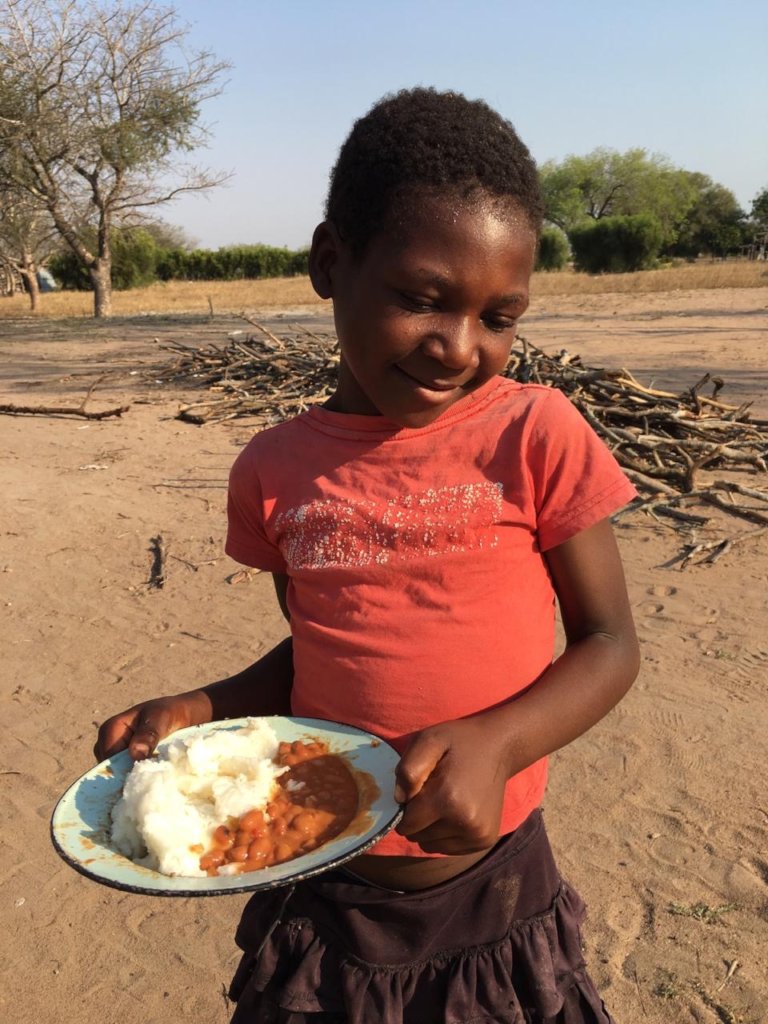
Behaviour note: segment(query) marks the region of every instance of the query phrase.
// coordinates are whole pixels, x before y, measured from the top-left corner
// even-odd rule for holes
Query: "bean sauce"
[[[210,877],[218,874],[218,868],[226,864],[238,865],[241,871],[251,871],[285,862],[312,851],[343,831],[356,815],[358,808],[358,789],[349,767],[342,758],[329,752],[327,745],[319,741],[305,742],[279,743],[277,763],[288,768],[278,779],[278,790],[264,812],[258,809],[250,810],[239,818],[230,819],[215,830],[212,847],[200,858],[200,866]]]

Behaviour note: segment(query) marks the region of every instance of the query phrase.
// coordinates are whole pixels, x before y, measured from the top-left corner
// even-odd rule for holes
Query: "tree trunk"
[[[10,297],[14,297],[16,289],[16,275],[11,266],[4,262],[0,271],[2,273],[3,285],[0,291],[3,295]]]
[[[39,300],[40,292],[34,263],[25,265],[20,271],[23,278],[30,302],[30,310],[35,313],[39,307]]]
[[[107,318],[111,316],[112,308],[111,259],[100,258],[88,267],[94,291],[94,317],[99,318]]]

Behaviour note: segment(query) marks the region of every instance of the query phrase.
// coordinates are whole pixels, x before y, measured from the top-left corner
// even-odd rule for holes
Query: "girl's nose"
[[[463,370],[467,368],[475,368],[479,363],[479,350],[477,337],[469,318],[458,318],[441,326],[441,329],[430,334],[422,344],[422,351],[431,358],[439,362],[447,368],[453,370]]]

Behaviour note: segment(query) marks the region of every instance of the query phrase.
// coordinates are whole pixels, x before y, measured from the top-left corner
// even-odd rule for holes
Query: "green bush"
[[[183,279],[183,271],[188,252],[181,248],[158,249],[156,264],[156,276],[161,281],[166,281],[178,279]]]
[[[544,227],[540,237],[535,268],[538,271],[550,271],[563,269],[567,264],[570,257],[570,249],[566,235],[557,227]]]
[[[151,234],[141,228],[120,230],[113,233],[112,242],[112,285],[117,290],[126,290],[147,285],[156,280],[157,245]]]
[[[152,235],[142,228],[126,228],[113,231],[111,240],[112,254],[112,285],[117,290],[125,290],[149,284],[157,279],[157,264],[160,252]],[[50,270],[63,289],[92,291],[92,283],[87,270],[68,248],[55,255],[48,265]],[[90,240],[91,251],[95,250],[95,237]]]
[[[308,249],[293,251],[288,249],[263,245],[240,245],[211,250],[199,250],[185,251],[181,249],[159,250],[157,262],[157,276],[164,280],[221,280],[226,281],[304,275],[308,273]]]
[[[53,256],[47,265],[60,287],[65,290],[92,291],[91,279],[88,272],[69,249],[61,251]]]
[[[153,236],[146,230],[139,228],[114,231],[112,239],[113,260],[112,279],[115,290],[139,287],[156,281],[226,281],[306,275],[308,270],[309,249],[292,250],[264,245],[240,245],[211,250],[200,249],[188,250],[179,247],[165,248],[158,246]],[[89,273],[68,250],[54,257],[50,263],[51,272],[64,289],[91,290]]]
[[[662,227],[655,217],[643,214],[602,218],[589,225],[573,229],[569,235],[576,269],[594,274],[631,272],[652,267],[660,250],[663,239]]]

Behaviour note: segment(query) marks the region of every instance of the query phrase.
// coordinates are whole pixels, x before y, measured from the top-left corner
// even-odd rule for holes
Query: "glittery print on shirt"
[[[495,547],[499,541],[494,526],[500,522],[502,510],[502,483],[482,482],[431,489],[385,501],[328,499],[311,502],[282,512],[276,520],[280,549],[290,570],[339,567],[362,567],[370,565]]]

